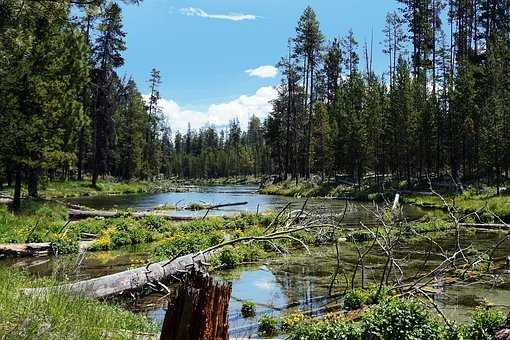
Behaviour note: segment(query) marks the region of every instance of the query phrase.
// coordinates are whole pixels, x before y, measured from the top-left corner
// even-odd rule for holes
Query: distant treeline
[[[0,183],[14,183],[17,198],[23,181],[27,183],[29,195],[36,196],[40,177],[69,179],[90,175],[94,186],[99,176],[108,175],[124,180],[177,176],[188,177],[218,177],[253,174],[277,174],[284,178],[308,178],[313,173],[326,177],[342,172],[358,182],[367,174],[375,173],[377,179],[387,175],[410,182],[428,176],[448,175],[459,181],[484,179],[498,186],[510,167],[510,2],[491,0],[400,0],[400,11],[387,14],[384,47],[388,68],[380,75],[373,70],[373,49],[379,42],[368,41],[360,48],[352,32],[328,40],[322,33],[315,12],[309,6],[298,20],[295,36],[288,41],[288,54],[277,64],[283,76],[268,119],[251,118],[247,131],[242,131],[238,120],[233,120],[227,130],[208,128],[173,133],[165,122],[159,104],[160,73],[154,68],[149,75],[150,94],[144,99],[134,81],[120,78],[116,70],[124,64],[122,52],[126,49],[120,5],[110,0],[3,0],[0,4],[0,164]]]

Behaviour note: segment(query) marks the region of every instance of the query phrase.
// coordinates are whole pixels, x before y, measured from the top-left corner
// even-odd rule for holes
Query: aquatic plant
[[[263,314],[265,315],[262,315],[258,322],[258,335],[264,337],[273,337],[277,335],[278,335],[279,331],[278,324],[279,324],[279,320],[275,317],[267,314]]]
[[[241,314],[244,318],[248,318],[253,317],[256,315],[256,306],[254,302],[252,301],[244,301],[241,308]]]
[[[348,292],[347,292],[344,298],[344,308],[348,310],[353,310],[361,308],[362,306],[366,304],[369,297],[369,294],[365,291],[361,289],[354,289]]]

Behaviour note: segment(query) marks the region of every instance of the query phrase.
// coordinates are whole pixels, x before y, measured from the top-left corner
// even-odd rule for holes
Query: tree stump
[[[161,340],[197,340],[228,339],[228,307],[232,289],[231,284],[225,284],[217,282],[209,276],[205,275],[198,271],[193,270],[184,281],[177,293],[177,295],[169,305],[164,321],[161,336]]]

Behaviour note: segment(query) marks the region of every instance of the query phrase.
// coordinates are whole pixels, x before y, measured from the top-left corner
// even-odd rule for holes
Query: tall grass
[[[36,242],[40,242],[48,238],[49,233],[54,232],[59,232],[68,219],[67,209],[63,205],[56,203],[37,201],[23,201],[21,212],[15,214],[10,211],[6,205],[0,205],[0,243],[13,243]]]
[[[0,268],[0,338],[17,339],[102,339],[106,338],[119,339],[134,338],[137,332],[157,333],[157,326],[142,315],[136,315],[118,306],[79,296],[72,296],[65,293],[52,293],[42,296],[27,296],[20,289],[24,287],[54,283],[49,280],[35,280],[23,272],[4,268]]]

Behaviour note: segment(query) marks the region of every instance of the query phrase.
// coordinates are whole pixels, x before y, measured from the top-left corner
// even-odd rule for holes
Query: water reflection
[[[250,185],[238,185],[236,186],[218,186],[192,187],[189,192],[175,192],[152,194],[145,194],[114,196],[93,196],[67,199],[72,203],[83,205],[95,209],[120,209],[149,210],[166,204],[170,204],[184,207],[192,203],[205,203],[214,205],[238,202],[248,202],[242,206],[228,207],[212,211],[208,215],[229,215],[241,213],[253,213],[258,211],[279,210],[290,204],[290,209],[300,209],[305,202],[305,198],[299,198],[257,194],[258,187]],[[358,223],[362,221],[366,223],[375,222],[375,217],[366,207],[371,207],[371,203],[347,202],[346,217],[343,222],[350,223]],[[308,199],[307,210],[319,210],[323,213],[343,213],[346,202],[342,200],[318,198]],[[422,209],[412,206],[404,206],[405,214],[411,219],[419,218],[426,213]],[[177,216],[191,216],[200,217],[204,216],[204,211],[194,211],[178,210],[171,213]]]

